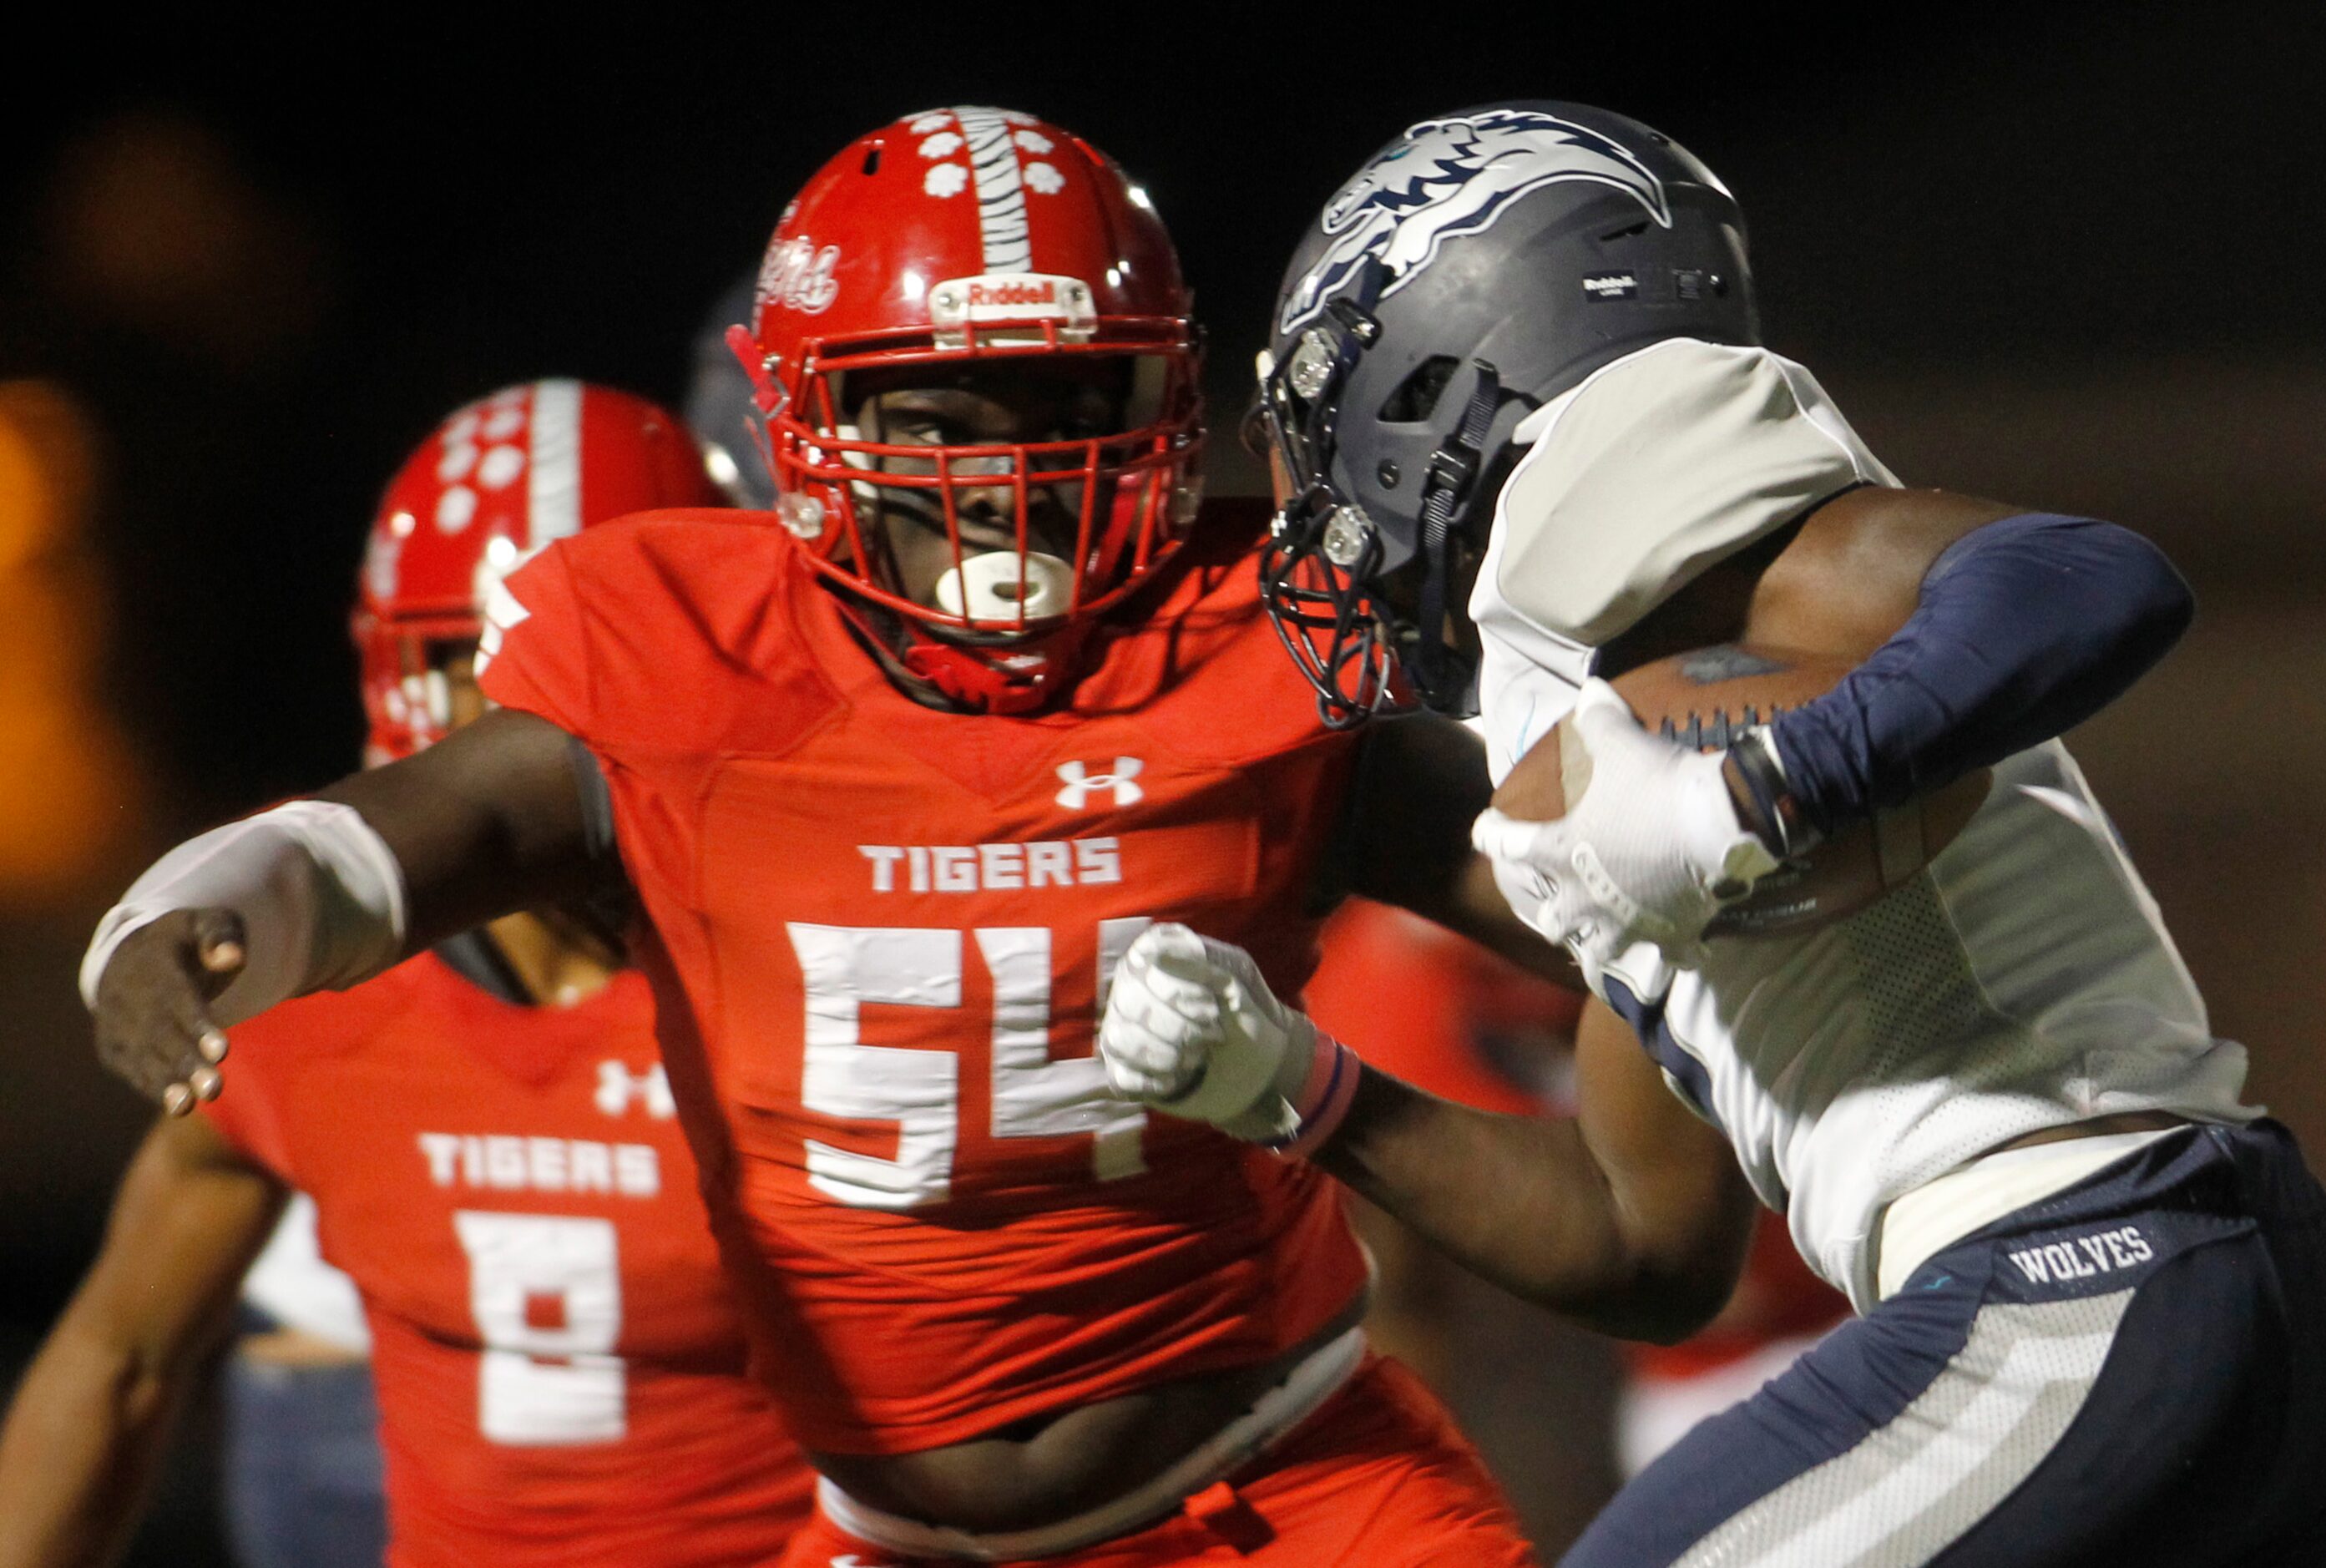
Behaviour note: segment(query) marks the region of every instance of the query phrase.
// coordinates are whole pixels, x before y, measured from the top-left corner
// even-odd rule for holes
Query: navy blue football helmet
[[[1502,482],[1517,459],[1510,437],[1526,415],[1604,365],[1655,341],[1684,336],[1737,345],[1759,342],[1741,211],[1725,186],[1697,159],[1659,132],[1607,111],[1561,102],[1521,100],[1465,110],[1417,123],[1372,157],[1326,207],[1294,255],[1278,296],[1252,431],[1278,466],[1282,507],[1262,562],[1263,589],[1279,636],[1315,686],[1326,723],[1353,725],[1390,700],[1393,657],[1425,705],[1460,715],[1475,711],[1475,655],[1465,607]]]

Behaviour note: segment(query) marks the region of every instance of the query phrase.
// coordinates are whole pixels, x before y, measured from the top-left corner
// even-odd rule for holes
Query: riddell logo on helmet
[[[966,303],[972,312],[991,308],[1056,304],[1058,298],[1056,280],[1048,277],[1028,278],[1006,281],[972,280],[966,286]]]
[[[941,335],[959,331],[971,323],[1059,321],[1061,334],[1079,341],[1095,327],[1095,304],[1092,288],[1081,279],[1063,275],[996,272],[941,281],[932,287],[927,297],[931,321]]]

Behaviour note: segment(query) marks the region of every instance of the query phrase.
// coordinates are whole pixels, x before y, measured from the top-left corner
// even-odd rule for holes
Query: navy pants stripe
[[[1949,1246],[1865,1317],[1844,1326],[1751,1399],[1704,1423],[1624,1489],[1564,1561],[1571,1568],[1903,1568],[2082,1563],[2326,1563],[2326,1200],[2284,1129],[2266,1122],[2245,1128],[2195,1128],[2160,1139],[2075,1187]]]

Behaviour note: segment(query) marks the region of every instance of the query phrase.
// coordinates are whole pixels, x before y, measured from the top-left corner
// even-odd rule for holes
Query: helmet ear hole
[[[1448,355],[1434,355],[1423,360],[1398,384],[1382,405],[1378,416],[1382,423],[1416,424],[1429,421],[1437,405],[1459,366],[1457,358]]]

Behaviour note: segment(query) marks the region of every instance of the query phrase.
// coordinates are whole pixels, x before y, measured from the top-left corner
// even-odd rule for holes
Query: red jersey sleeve
[[[574,583],[572,563],[562,544],[545,550],[490,591],[476,671],[483,692],[498,705],[534,713],[573,734],[589,729],[594,711],[587,614]]]
[[[479,680],[494,702],[537,714],[585,742],[601,760],[636,768],[656,759],[783,746],[833,700],[785,617],[771,612],[772,597],[796,546],[779,531],[737,521],[733,513],[677,510],[640,514],[586,530],[544,551],[490,595]]]

